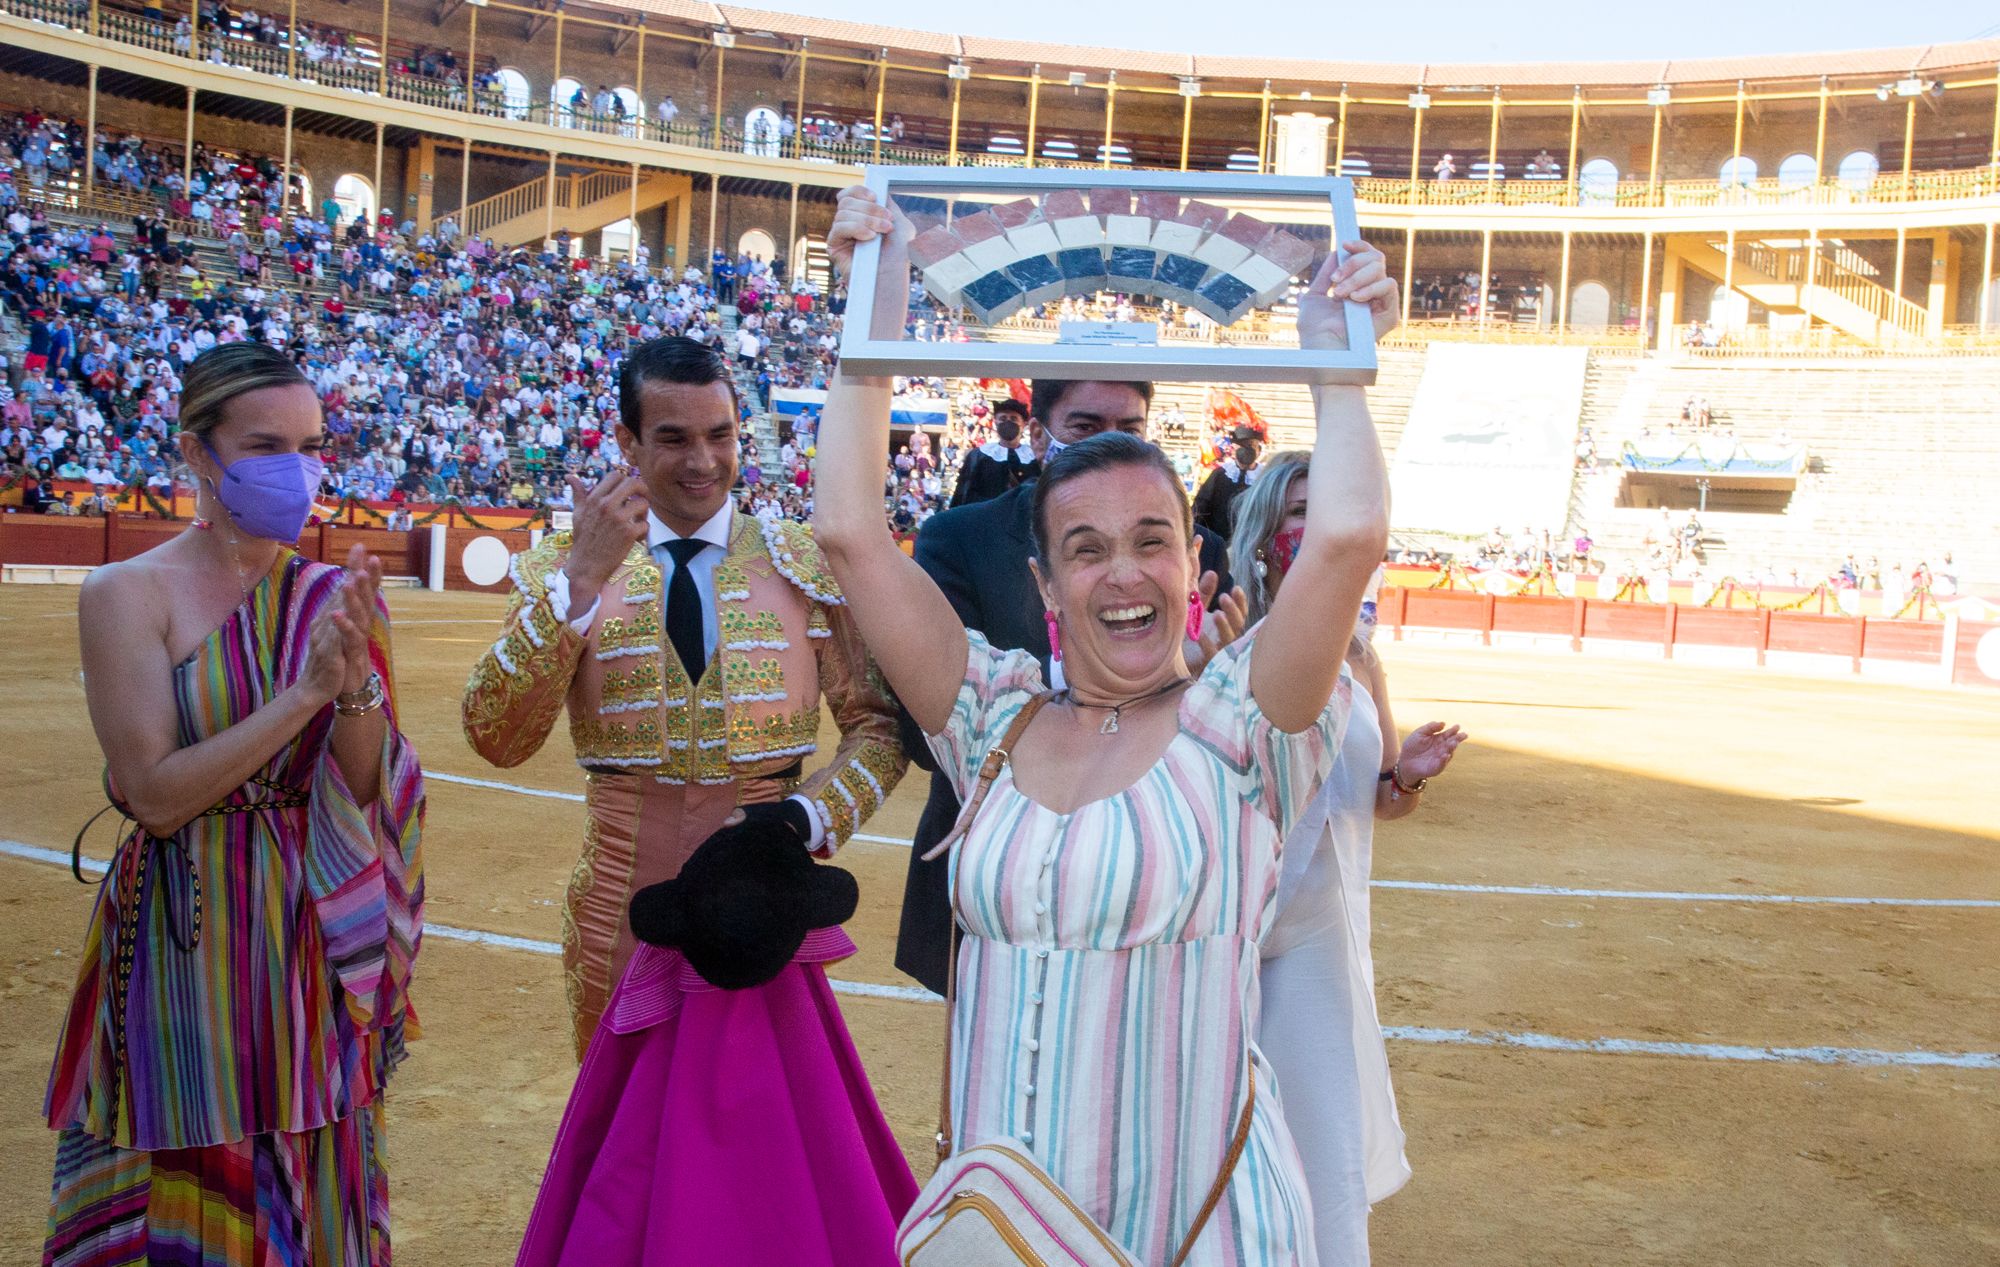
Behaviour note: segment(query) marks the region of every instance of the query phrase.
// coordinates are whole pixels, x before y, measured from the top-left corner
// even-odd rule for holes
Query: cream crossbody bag
[[[946,1033],[937,1143],[939,1166],[898,1228],[896,1247],[902,1267],[1141,1267],[1133,1258],[1082,1211],[1018,1141],[1002,1137],[955,1153],[951,1121],[952,1081],[951,1020],[956,1000],[956,920],[948,943]],[[965,833],[1020,735],[1051,695],[1043,694],[1030,701],[1013,721],[1000,743],[985,755],[974,790],[952,831],[927,857],[943,853]],[[1254,1066],[1249,1074],[1249,1089],[1228,1151],[1203,1204],[1170,1263],[1181,1267],[1221,1198],[1247,1142],[1255,1100]]]

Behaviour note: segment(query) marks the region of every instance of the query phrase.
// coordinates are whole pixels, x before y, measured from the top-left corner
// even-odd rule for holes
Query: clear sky
[[[1940,43],[2000,34],[2000,7],[1968,0],[1701,0],[1693,4],[1664,0],[1521,0],[1512,4],[1480,0],[1406,0],[1358,4],[1308,0],[1270,0],[1243,6],[1207,0],[991,0],[983,4],[943,5],[934,0],[747,0],[758,7],[938,31],[1177,52],[1321,57],[1367,61],[1494,61],[1609,60],[1811,51]]]

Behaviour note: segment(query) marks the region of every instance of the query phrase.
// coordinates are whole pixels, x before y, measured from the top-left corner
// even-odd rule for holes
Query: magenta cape
[[[813,931],[796,959],[770,984],[746,990],[717,990],[698,978],[677,952],[641,944],[617,988],[572,1094],[516,1265],[525,1267],[895,1267],[895,1231],[918,1187],[879,1109],[820,964],[853,953],[853,944],[838,928]]]

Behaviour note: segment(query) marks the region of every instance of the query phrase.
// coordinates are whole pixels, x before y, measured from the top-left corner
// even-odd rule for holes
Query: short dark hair
[[[1007,413],[1019,415],[1023,421],[1027,420],[1030,411],[1027,405],[1010,396],[995,403],[992,407],[992,411],[996,419],[1000,414]]]
[[[634,436],[642,439],[642,389],[649,382],[699,386],[722,383],[728,386],[734,413],[741,413],[734,376],[720,353],[693,339],[683,336],[666,336],[639,344],[627,354],[619,373],[619,399],[620,421]]]
[[[1050,423],[1053,414],[1068,391],[1084,380],[1048,379],[1038,378],[1031,384],[1030,414],[1045,427]],[[1151,382],[1135,381],[1129,382],[1117,381],[1113,385],[1131,388],[1138,393],[1149,410],[1152,402],[1155,387]]]
[[[1044,461],[1042,473],[1033,486],[1031,509],[1031,541],[1037,561],[1046,569],[1050,561],[1047,518],[1047,506],[1055,488],[1086,475],[1119,468],[1138,468],[1156,472],[1177,495],[1175,499],[1180,510],[1183,545],[1194,538],[1192,510],[1176,471],[1161,449],[1129,433],[1111,430],[1063,447]]]

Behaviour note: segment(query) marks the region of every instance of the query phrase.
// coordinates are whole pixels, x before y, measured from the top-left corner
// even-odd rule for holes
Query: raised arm
[[[813,523],[815,535],[847,599],[848,611],[888,682],[918,725],[931,735],[943,731],[965,673],[967,650],[966,632],[941,590],[891,537],[883,508],[882,479],[890,432],[891,381],[886,378],[858,378],[841,371],[830,386],[819,431]],[[826,245],[836,267],[849,276],[856,245],[886,234],[884,251],[893,252],[889,286],[877,288],[880,303],[907,303],[907,284],[894,281],[894,257],[905,260],[909,228],[877,203],[869,190],[856,186],[845,190]]]
[[[1362,387],[1324,386],[1315,388],[1316,440],[1308,481],[1304,542],[1260,632],[1251,671],[1251,688],[1261,710],[1281,730],[1298,733],[1313,725],[1331,697],[1367,584],[1386,547],[1388,528],[1387,480],[1382,454]],[[1378,339],[1397,326],[1399,296],[1380,252],[1358,240],[1344,244],[1346,260],[1332,253],[1300,300],[1298,321],[1301,346],[1346,346],[1345,300],[1367,304],[1373,316]]]

